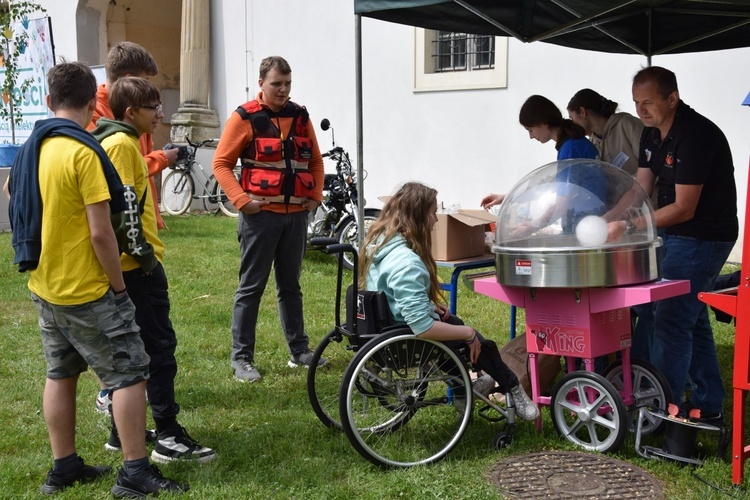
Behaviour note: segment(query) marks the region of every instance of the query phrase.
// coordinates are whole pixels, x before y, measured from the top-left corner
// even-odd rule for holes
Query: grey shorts
[[[85,371],[89,365],[108,389],[116,389],[130,386],[148,378],[148,367],[150,359],[146,352],[135,321],[135,307],[127,295],[116,299],[110,289],[101,299],[81,305],[65,306],[51,304],[32,293],[31,298],[38,311],[43,348],[47,363],[47,377],[51,379],[61,379],[75,376]]]

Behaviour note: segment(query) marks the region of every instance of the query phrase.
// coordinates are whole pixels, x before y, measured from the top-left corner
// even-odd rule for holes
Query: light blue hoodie
[[[396,324],[407,324],[417,336],[433,326],[435,320],[439,320],[434,304],[430,301],[428,293],[430,285],[430,278],[428,270],[420,258],[407,244],[406,240],[401,235],[397,235],[392,238],[376,252],[367,274],[366,284],[368,290],[379,290],[384,292]],[[368,247],[368,252],[372,251],[372,245]]]

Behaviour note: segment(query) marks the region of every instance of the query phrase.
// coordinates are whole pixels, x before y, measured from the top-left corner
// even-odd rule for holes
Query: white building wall
[[[633,74],[646,64],[646,57],[607,54],[563,48],[543,43],[523,44],[511,38],[508,51],[508,85],[506,89],[413,93],[414,28],[363,18],[362,23],[364,124],[365,192],[369,206],[380,206],[377,196],[389,194],[405,180],[421,180],[437,188],[442,202],[473,209],[487,192],[506,192],[526,173],[555,159],[554,145],[529,140],[526,132],[518,123],[518,109],[530,94],[542,94],[554,101],[563,111],[573,93],[587,86],[620,103],[620,110],[635,113],[629,88]],[[355,24],[352,0],[211,0],[212,45],[211,104],[218,112],[222,123],[237,106],[256,94],[258,64],[267,55],[283,55],[293,67],[293,100],[308,107],[316,127],[325,116],[334,124],[336,144],[345,147],[356,159],[355,112]],[[654,57],[651,64],[664,66],[676,72],[683,100],[719,125],[730,140],[735,162],[740,222],[743,226],[748,182],[750,108],[739,105],[750,90],[750,48],[717,52]],[[57,53],[75,58],[75,15],[67,2],[42,0],[52,16]],[[330,134],[317,130],[322,150],[330,144]],[[738,243],[730,259],[739,262],[742,248]]]
[[[58,62],[62,58],[71,61],[78,59],[77,33],[78,29],[76,18],[76,10],[74,7],[75,2],[54,0],[35,0],[37,4],[43,6],[46,10],[46,15],[52,19],[52,24],[53,36],[56,59]]]

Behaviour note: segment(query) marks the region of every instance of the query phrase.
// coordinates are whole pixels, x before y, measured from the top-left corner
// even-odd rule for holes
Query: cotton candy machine
[[[620,169],[599,160],[575,159],[554,162],[538,168],[526,176],[508,193],[497,214],[496,238],[492,250],[496,257],[497,283],[510,286],[563,288],[624,286],[657,280],[660,276],[656,250],[662,243],[657,236],[652,206],[648,197],[632,177]],[[627,233],[614,241],[607,241],[607,221],[627,221]],[[633,220],[638,220],[637,227],[630,225]]]

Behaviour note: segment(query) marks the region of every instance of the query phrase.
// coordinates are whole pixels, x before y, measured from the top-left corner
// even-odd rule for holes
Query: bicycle
[[[189,138],[185,138],[189,145],[187,149],[187,156],[174,165],[170,173],[164,178],[162,185],[161,206],[169,215],[182,215],[188,210],[193,199],[202,199],[204,208],[207,212],[215,214],[220,211],[229,217],[239,217],[239,212],[229,200],[213,174],[208,175],[204,168],[196,159],[197,150],[202,147],[215,144],[219,139],[210,139],[200,142],[192,142]],[[200,196],[196,194],[194,175],[197,175],[203,186],[203,192]],[[235,177],[239,180],[240,176],[240,166],[234,168]]]

